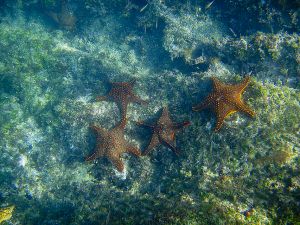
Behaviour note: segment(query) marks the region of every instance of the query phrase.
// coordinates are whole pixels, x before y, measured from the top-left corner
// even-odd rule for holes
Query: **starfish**
[[[141,155],[146,155],[156,147],[160,144],[164,144],[170,148],[177,155],[179,154],[179,150],[175,145],[175,133],[184,127],[190,125],[190,121],[186,121],[179,123],[173,123],[170,117],[168,108],[167,107],[163,107],[162,112],[160,117],[154,125],[149,125],[142,121],[136,123],[139,125],[145,126],[151,129],[152,129],[152,136],[149,144],[145,151]]]
[[[137,96],[133,93],[133,87],[136,82],[137,81],[133,80],[129,82],[110,82],[111,86],[112,86],[110,91],[109,92],[106,96],[99,96],[95,99],[98,101],[113,101],[117,103],[121,113],[121,117],[123,121],[126,117],[127,107],[130,102],[135,102],[140,104],[144,104],[148,103]]]
[[[212,76],[213,86],[213,92],[207,96],[205,100],[201,103],[192,107],[193,111],[200,111],[205,108],[212,107],[216,114],[217,120],[216,125],[214,130],[215,132],[219,131],[222,126],[225,119],[230,115],[238,111],[240,111],[252,117],[255,117],[255,112],[250,109],[250,107],[245,104],[241,98],[242,95],[248,85],[250,81],[250,77],[248,75],[241,83],[234,85],[228,85],[221,82],[216,78]]]
[[[67,0],[62,0],[61,3],[60,7],[61,7],[59,12],[48,11],[46,12],[60,27],[65,29],[69,31],[73,31],[74,30],[76,25],[77,19],[73,12],[67,7]]]
[[[100,157],[107,157],[116,167],[119,172],[122,172],[124,169],[124,164],[121,158],[121,154],[126,153],[131,153],[137,157],[141,155],[140,150],[137,148],[129,144],[124,138],[124,131],[126,124],[126,119],[123,119],[119,124],[110,130],[105,129],[95,125],[91,125],[90,127],[96,134],[97,142],[96,147],[94,153],[87,157],[85,161],[91,161],[96,159]]]

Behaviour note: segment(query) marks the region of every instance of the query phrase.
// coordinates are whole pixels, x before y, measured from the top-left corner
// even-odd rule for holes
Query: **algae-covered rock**
[[[207,61],[212,55],[211,45],[225,36],[227,36],[224,25],[219,21],[202,12],[195,9],[183,8],[178,10],[172,9],[162,5],[160,5],[157,10],[160,17],[165,21],[166,25],[164,32],[163,45],[165,50],[169,52],[172,58],[183,57],[189,65],[207,63]]]
[[[218,196],[233,202],[243,201],[235,204],[235,208],[242,202],[250,207],[272,208],[280,205],[285,208],[296,210],[297,206],[296,200],[297,196],[296,192],[289,191],[290,187],[289,179],[295,179],[299,170],[297,165],[299,154],[299,116],[300,111],[299,102],[300,98],[299,91],[282,85],[266,84],[253,80],[252,85],[246,90],[245,97],[251,107],[255,110],[257,115],[254,120],[248,118],[241,114],[237,114],[227,121],[227,127],[218,134],[213,134],[209,132],[212,126],[210,120],[205,119],[202,128],[197,127],[190,132],[198,134],[197,144],[188,145],[188,149],[197,152],[203,152],[195,159],[195,153],[189,157],[189,164],[184,164],[186,168],[183,170],[193,171],[192,174],[198,174],[197,169],[189,165],[200,165],[199,170],[202,174],[200,180],[199,185],[202,190],[210,193],[214,192]],[[267,221],[272,224],[273,218],[265,215]],[[193,146],[202,146],[200,149]],[[277,201],[269,200],[273,198]],[[210,139],[210,143],[206,142]],[[237,211],[245,211],[245,209]]]
[[[274,34],[269,34],[258,32],[256,34],[238,39],[224,39],[217,43],[215,45],[218,50],[217,54],[221,60],[235,67],[243,70],[249,73],[255,72],[257,77],[258,77],[262,80],[271,80],[276,83],[279,79],[285,84],[292,87],[299,88],[299,42],[299,35],[295,34],[280,33]]]
[[[133,1],[68,1],[77,8],[79,29],[72,33],[51,26],[34,2],[28,2],[26,8],[16,5],[10,9],[8,2],[0,7],[7,9],[1,12],[0,35],[0,182],[0,202],[17,205],[17,210],[10,222],[16,224],[211,224],[299,224],[299,193],[300,189],[299,164],[300,114],[299,69],[299,34],[283,27],[281,32],[274,28],[272,33],[260,28],[275,24],[271,17],[266,26],[260,19],[270,16],[266,11],[281,12],[280,17],[293,10],[289,5],[284,9],[276,3],[246,1]],[[137,82],[133,92],[150,103],[146,107],[129,103],[125,133],[125,140],[144,151],[151,136],[151,130],[139,128],[135,122],[145,120],[151,124],[157,120],[161,107],[168,106],[173,121],[190,121],[191,125],[176,135],[176,145],[182,151],[178,157],[167,147],[161,146],[147,156],[138,158],[127,154],[121,155],[125,168],[123,173],[118,172],[105,157],[90,164],[83,159],[94,150],[96,139],[89,127],[92,123],[108,129],[113,127],[120,121],[120,114],[115,102],[96,102],[96,96],[105,95],[109,89],[108,82],[127,82],[134,78]],[[216,77],[226,84],[238,84],[247,74],[252,78],[243,95],[243,99],[256,113],[256,118],[250,118],[241,113],[236,113],[226,119],[220,132],[213,132],[216,116],[208,110],[197,113],[192,112],[192,106],[201,101],[212,91],[211,77]],[[244,28],[232,26],[240,16],[239,6],[248,16],[260,12],[258,18],[250,21]],[[222,6],[233,9],[221,13]],[[42,1],[50,7],[53,1]],[[289,19],[283,18],[283,24],[288,24]],[[17,9],[19,13],[6,13]]]

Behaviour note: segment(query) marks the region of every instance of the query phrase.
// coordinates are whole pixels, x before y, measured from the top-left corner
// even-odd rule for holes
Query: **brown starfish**
[[[207,96],[207,98],[201,103],[192,107],[193,111],[200,111],[205,108],[212,107],[216,114],[217,119],[216,126],[214,132],[219,131],[223,124],[225,118],[234,113],[238,111],[243,112],[252,117],[255,116],[255,112],[253,111],[242,101],[241,96],[245,89],[248,85],[250,81],[250,77],[248,76],[239,84],[233,85],[229,85],[222,83],[216,78],[212,76],[213,86],[213,92]]]
[[[173,150],[176,155],[180,154],[179,153],[179,149],[175,147],[175,136],[176,132],[186,126],[190,125],[190,121],[186,121],[179,123],[173,123],[170,117],[168,108],[167,107],[163,107],[161,115],[157,122],[153,125],[146,124],[145,122],[141,121],[136,124],[141,125],[142,125],[152,129],[152,136],[149,144],[145,151],[141,155],[146,155],[156,147],[160,144],[164,144],[166,145]]]
[[[73,12],[67,7],[67,0],[62,0],[61,3],[61,7],[59,12],[48,11],[46,12],[60,27],[65,29],[69,31],[73,31],[74,30],[76,25],[77,19]]]
[[[99,96],[95,99],[98,101],[112,101],[116,102],[120,110],[122,120],[126,118],[127,108],[128,104],[131,102],[135,102],[140,104],[144,104],[148,103],[137,96],[133,93],[133,87],[136,82],[137,81],[133,80],[129,82],[110,82],[111,86],[112,86],[110,91],[109,92],[106,96]]]
[[[97,158],[102,157],[107,157],[116,167],[119,172],[122,172],[124,169],[124,164],[121,158],[121,154],[126,153],[131,153],[136,156],[140,156],[141,154],[139,149],[129,144],[124,138],[124,129],[126,125],[126,119],[123,119],[119,124],[110,130],[105,129],[91,124],[91,129],[95,131],[97,138],[97,142],[95,152],[86,158],[86,161],[91,161]]]

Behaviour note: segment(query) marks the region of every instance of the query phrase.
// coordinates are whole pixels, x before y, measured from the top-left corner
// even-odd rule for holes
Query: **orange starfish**
[[[141,155],[146,155],[156,147],[160,144],[164,144],[166,145],[173,150],[176,155],[178,155],[180,151],[176,148],[175,143],[175,136],[176,132],[186,126],[190,125],[190,122],[188,121],[183,122],[179,123],[173,123],[170,117],[168,107],[163,107],[161,115],[156,124],[152,125],[146,124],[147,123],[141,121],[136,124],[141,125],[142,125],[152,129],[152,136],[149,144],[145,151]]]
[[[225,118],[234,113],[238,111],[243,112],[252,117],[255,116],[255,112],[253,111],[242,101],[241,96],[245,89],[248,85],[250,81],[250,77],[248,76],[239,84],[233,85],[229,85],[222,83],[216,78],[212,76],[213,86],[213,92],[209,95],[207,97],[203,102],[193,107],[193,111],[200,111],[205,108],[212,107],[216,114],[217,119],[216,126],[214,132],[219,131],[223,124]]]
[[[131,102],[135,102],[140,104],[144,104],[148,103],[137,96],[133,93],[133,87],[136,81],[134,80],[133,80],[129,82],[110,82],[111,86],[112,86],[110,91],[109,92],[106,96],[99,96],[95,99],[98,101],[113,101],[117,103],[119,108],[121,112],[121,117],[123,121],[126,117],[127,109],[128,104]]]
[[[126,124],[126,119],[123,119],[118,125],[110,130],[105,129],[91,124],[91,128],[95,131],[97,138],[97,142],[95,152],[86,158],[86,161],[91,161],[97,158],[102,157],[107,157],[116,167],[119,172],[122,172],[124,169],[124,164],[121,158],[121,154],[126,153],[131,153],[136,156],[140,156],[141,154],[139,149],[127,143],[127,142],[124,138],[124,131]]]

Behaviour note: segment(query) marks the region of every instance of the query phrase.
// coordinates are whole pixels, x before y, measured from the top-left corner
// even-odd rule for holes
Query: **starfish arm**
[[[172,128],[176,130],[179,130],[185,127],[190,125],[191,124],[190,121],[183,121],[185,122],[177,123],[172,124]]]
[[[213,86],[214,90],[220,90],[223,85],[216,77],[212,77],[211,80],[212,78]]]
[[[164,106],[162,109],[161,115],[160,118],[165,118],[169,119],[170,117],[169,109],[168,106]]]
[[[192,107],[192,110],[195,111],[199,111],[203,110],[203,109],[208,107],[209,105],[213,103],[214,99],[214,94],[211,94],[207,96],[205,100],[201,103]]]
[[[166,144],[174,153],[178,156],[180,153],[179,149],[175,147],[175,142],[173,143],[169,140],[163,139],[162,137],[162,142]]]
[[[245,113],[246,114],[251,117],[254,117],[256,114],[250,107],[241,101],[238,101],[234,103],[235,107],[240,111]]]
[[[216,124],[214,131],[216,132],[219,131],[223,124],[226,117],[235,112],[237,111],[235,110],[231,107],[222,102],[218,101],[217,101],[215,105],[215,110],[217,119]]]
[[[156,147],[160,142],[157,134],[155,133],[153,133],[152,137],[148,146],[146,149],[142,154],[142,155],[146,155],[149,154],[150,151],[152,151],[152,149]]]
[[[129,145],[126,147],[126,152],[128,153],[132,153],[134,155],[138,157],[141,156],[141,152],[140,151],[137,147]]]
[[[113,157],[109,159],[111,160],[111,161],[115,166],[119,172],[123,172],[124,168],[124,164],[122,160],[121,159],[116,157]]]
[[[108,96],[97,96],[96,99],[96,101],[108,101],[109,100]]]
[[[163,124],[168,125],[166,124],[171,125],[172,123],[172,121],[170,117],[170,113],[168,107],[166,106],[162,108],[162,111],[160,116],[157,122],[157,124]]]
[[[120,101],[122,102],[118,102],[118,106],[121,114],[121,119],[122,121],[125,117],[126,119],[127,112],[127,108],[128,102],[124,100]]]
[[[237,91],[238,92],[242,94],[243,93],[250,82],[251,81],[251,77],[250,76],[246,76],[242,82],[238,84],[234,85],[232,85],[232,89]]]
[[[121,87],[125,85],[126,86],[130,86],[131,88],[135,85],[136,81],[137,80],[133,79],[128,82],[117,82],[109,81],[109,85],[110,84],[112,88],[116,88]]]
[[[68,9],[67,4],[67,0],[62,0],[61,3],[61,12],[66,12]]]
[[[127,118],[126,117],[122,117],[120,121],[116,126],[116,129],[120,129],[123,130],[126,126],[127,122]]]
[[[223,118],[219,116],[218,115],[216,125],[214,129],[215,132],[218,132],[222,126],[224,122],[224,118],[226,117]]]

